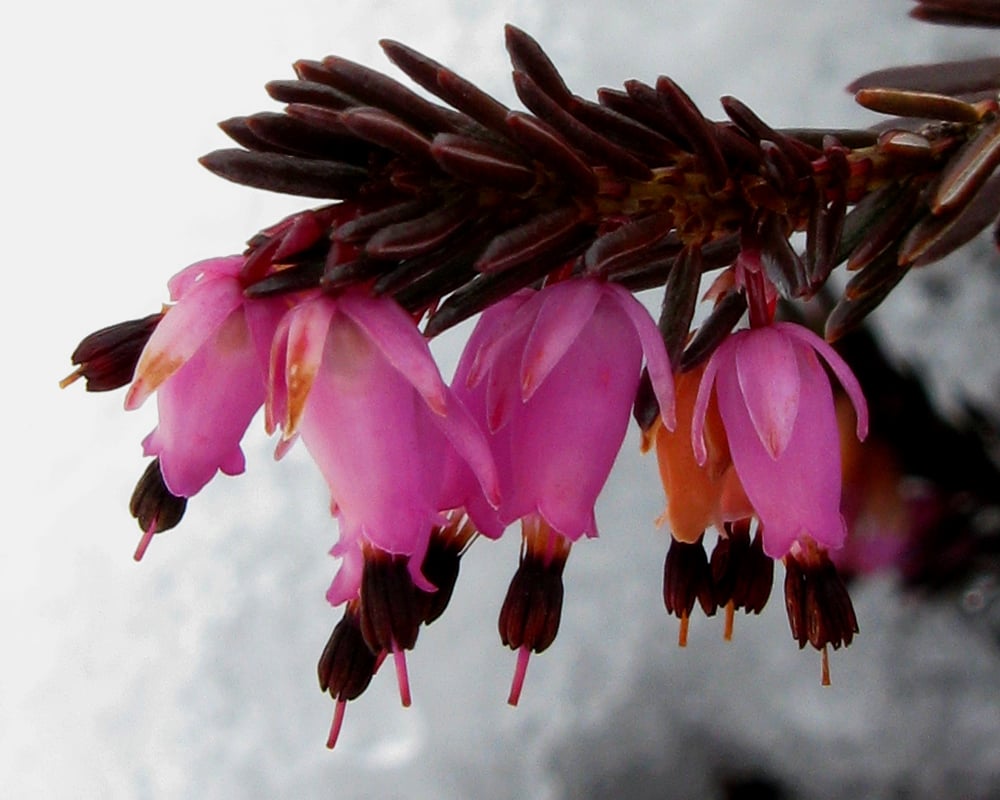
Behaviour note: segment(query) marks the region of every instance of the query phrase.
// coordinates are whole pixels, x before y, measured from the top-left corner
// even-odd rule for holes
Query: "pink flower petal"
[[[315,377],[299,427],[302,440],[325,477],[344,523],[355,528],[380,549],[393,553],[409,553],[437,520],[433,482],[439,466],[427,463],[424,439],[429,429],[416,416],[419,408],[412,387],[385,361],[364,334],[347,317],[338,315],[331,328],[323,368]]]
[[[196,352],[157,392],[159,425],[143,443],[145,454],[159,457],[164,481],[171,493],[185,497],[195,495],[220,470],[231,475],[242,473],[246,465],[239,444],[250,422],[264,400],[264,378],[242,311],[233,313],[212,339]]]
[[[511,353],[521,353],[534,321],[534,314],[542,300],[536,290],[523,290],[485,311],[471,336],[466,349],[475,354],[463,383],[472,390],[485,380],[486,384],[484,396],[489,432],[494,433],[505,426],[511,414],[520,404],[519,378],[520,360],[510,357]]]
[[[857,419],[856,430],[857,438],[863,441],[867,436],[869,424],[867,404],[861,386],[848,365],[834,349],[825,340],[803,327],[792,323],[780,322],[774,325],[786,334],[806,344],[822,356],[839,380],[854,407]]]
[[[455,377],[455,394],[488,433],[501,491],[499,522],[487,518],[490,534],[517,519],[536,514],[569,540],[597,535],[594,506],[620,448],[626,430],[646,351],[659,395],[668,414],[673,412],[673,382],[661,337],[647,311],[624,290],[592,279],[569,279],[536,292],[529,290],[484,312],[463,353]],[[471,495],[465,507],[477,526],[482,515],[482,504]]]
[[[555,284],[540,295],[542,300],[523,351],[520,367],[521,400],[526,403],[538,387],[545,379],[575,341],[581,331],[589,322],[594,309],[603,295],[601,285],[595,281],[586,279]]]
[[[698,466],[704,466],[708,458],[704,427],[712,391],[715,386],[717,377],[720,371],[735,370],[734,353],[734,341],[731,335],[721,344],[711,356],[701,380],[692,412],[692,427],[691,432],[692,446]]]
[[[244,302],[244,311],[259,363],[263,365],[269,365],[276,332],[286,314],[295,304],[285,297],[271,298]]]
[[[245,262],[244,256],[238,255],[208,259],[193,264],[180,271],[169,280],[167,284],[170,298],[175,302],[181,299],[203,282],[214,280],[218,278],[238,278]]]
[[[503,301],[484,312],[469,338],[456,369],[452,390],[456,401],[466,408],[478,428],[485,429],[487,414],[487,381],[469,381],[482,346],[500,331],[506,330],[506,320],[523,303],[509,303]],[[506,526],[500,519],[496,509],[486,499],[478,482],[472,474],[467,463],[453,451],[446,459],[446,470],[441,482],[449,497],[442,507],[464,507],[477,530],[490,538],[499,538]],[[510,465],[509,430],[505,428],[490,435],[487,442],[495,465],[502,500],[504,488],[511,486]],[[527,292],[528,297],[535,293]]]
[[[529,401],[511,419],[511,470],[515,485],[501,507],[501,517],[507,522],[537,511],[556,530],[573,541],[584,535],[597,535],[592,508],[622,444],[641,370],[642,349],[630,320],[616,303],[603,300],[595,308],[590,322]]]
[[[266,383],[265,404],[265,431],[270,437],[287,418],[287,392],[285,384],[285,377],[287,369],[288,335],[294,316],[289,311],[280,320],[273,335],[268,360],[268,375]],[[275,456],[276,460],[284,456],[284,451],[279,455],[276,450]],[[294,436],[288,439],[283,441],[291,441]]]
[[[668,430],[674,430],[676,426],[675,399],[673,372],[660,332],[647,310],[630,292],[615,284],[606,284],[604,293],[615,300],[630,319],[639,338],[653,389],[659,405],[662,419]]]
[[[765,552],[774,559],[783,557],[797,540],[807,535],[826,548],[838,548],[842,543],[847,530],[840,512],[841,482],[838,432],[829,379],[809,346],[799,343],[794,346],[800,378],[799,412],[786,446],[779,458],[774,458],[762,442],[751,419],[735,369],[720,368],[716,380],[719,407],[726,430],[733,462],[747,496],[763,526]],[[761,328],[746,332],[746,337],[756,336]]]
[[[273,457],[275,461],[279,461],[283,459],[293,447],[298,438],[298,434],[296,434],[290,438],[279,438],[279,439],[275,446]]]
[[[460,458],[469,466],[477,480],[489,504],[495,509],[499,506],[501,497],[497,470],[492,453],[484,435],[465,406],[453,397],[449,397],[447,411],[445,417],[433,416],[432,421],[446,437]]]
[[[511,418],[523,404],[520,388],[520,374],[525,344],[532,328],[528,325],[520,324],[528,314],[532,316],[541,304],[536,299],[520,308],[514,319],[511,333],[503,335],[504,347],[494,349],[492,363],[486,379],[486,402],[488,429],[492,434],[505,427]]]
[[[357,532],[347,528],[343,520],[338,520],[339,534],[340,538],[329,553],[341,560],[338,570],[326,594],[327,601],[334,607],[359,597],[364,564],[364,559]]]
[[[499,503],[497,474],[485,436],[440,377],[428,347],[409,316],[390,298],[370,298],[352,291],[336,297],[316,297],[290,311],[286,348],[277,336],[273,370],[280,366],[280,352],[285,351],[289,406],[302,402],[298,428],[303,442],[327,480],[342,536],[332,553],[346,557],[328,595],[332,603],[352,598],[358,589],[361,571],[356,562],[362,542],[387,553],[409,556],[410,575],[418,588],[433,589],[420,570],[433,528],[446,523],[441,504],[473,489],[493,503]],[[295,365],[308,380],[308,390],[294,402],[293,369]],[[274,406],[281,404],[280,372],[275,372]]]
[[[374,298],[357,291],[351,291],[338,298],[339,308],[361,328],[389,362],[398,370],[417,391],[434,413],[442,416],[447,414],[447,388],[429,351],[427,343],[408,314],[393,301],[382,298]]]
[[[463,352],[463,359],[466,352],[472,353],[472,358],[465,372],[465,382],[470,388],[476,386],[491,369],[499,352],[508,346],[513,336],[524,335],[530,328],[533,322],[533,315],[517,313],[520,308],[538,295],[536,291],[529,289],[523,289],[488,308],[481,316]]]
[[[761,328],[734,334],[736,372],[745,404],[754,428],[761,442],[773,458],[778,458],[787,447],[799,409],[799,371],[792,341],[778,329]]]
[[[283,437],[287,439],[295,434],[301,421],[309,395],[322,362],[332,321],[338,309],[337,302],[325,296],[318,296],[299,305],[288,313],[289,322],[285,360],[284,384],[285,398],[285,417],[283,423]]]
[[[183,366],[243,302],[242,289],[236,279],[222,278],[206,279],[195,287],[167,312],[157,326],[143,351],[135,371],[135,377],[125,399],[125,410],[137,409],[154,391]]]

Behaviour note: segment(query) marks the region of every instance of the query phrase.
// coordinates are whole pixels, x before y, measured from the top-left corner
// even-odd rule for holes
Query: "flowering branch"
[[[827,342],[846,341],[909,271],[939,260],[990,226],[1000,247],[1000,58],[887,70],[860,78],[852,87],[860,104],[891,118],[873,130],[775,130],[735,97],[722,97],[723,121],[709,120],[673,80],[628,81],[622,90],[601,89],[596,102],[574,95],[535,39],[509,25],[505,31],[516,93],[528,111],[511,110],[448,68],[396,41],[381,42],[393,64],[445,105],[428,100],[391,78],[342,58],[295,62],[296,78],[266,84],[284,110],[228,119],[220,126],[241,147],[211,152],[200,161],[217,175],[251,187],[333,202],[294,214],[252,237],[242,255],[199,262],[173,278],[166,311],[91,334],[72,355],[77,372],[95,392],[129,385],[127,409],[156,394],[160,424],[142,444],[151,461],[131,502],[143,533],[135,558],[142,558],[153,536],[179,523],[187,503],[219,470],[234,475],[246,468],[239,441],[261,406],[281,457],[300,437],[327,481],[340,537],[331,552],[341,563],[326,597],[346,610],[319,662],[320,685],[337,703],[328,745],[337,740],[346,703],[362,693],[383,661],[391,655],[404,705],[411,703],[405,653],[447,604],[465,552],[478,535],[496,539],[515,521],[522,529],[522,556],[499,617],[500,639],[519,654],[509,700],[518,703],[530,654],[545,650],[557,635],[563,598],[562,574],[574,543],[598,533],[593,509],[634,413],[648,447],[656,446],[673,540],[664,568],[664,605],[682,620],[682,645],[696,600],[709,616],[724,607],[728,640],[736,608],[758,613],[768,601],[776,559],[786,565],[785,598],[793,638],[822,652],[824,684],[830,682],[826,648],[849,644],[860,629],[836,561],[862,520],[849,460],[869,431],[869,405],[849,362]],[[439,375],[426,340],[480,313],[451,385]],[[832,295],[827,279],[842,264],[853,274],[812,329],[778,317],[784,303]],[[996,3],[945,1],[920,3],[918,17],[998,24]],[[632,295],[650,288],[664,294],[657,324]],[[707,318],[692,328],[703,280],[712,274]],[[711,558],[704,551],[705,530],[719,533]],[[789,240],[804,233],[801,253]]]

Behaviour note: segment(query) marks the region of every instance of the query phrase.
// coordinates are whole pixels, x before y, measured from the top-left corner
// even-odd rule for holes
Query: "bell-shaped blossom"
[[[269,431],[280,425],[286,442],[298,433],[329,484],[333,510],[339,522],[340,539],[331,552],[343,560],[327,596],[333,605],[358,597],[367,548],[409,558],[409,571],[417,588],[435,590],[419,570],[434,526],[448,522],[441,513],[461,504],[461,494],[443,475],[446,462],[456,458],[465,464],[476,480],[476,490],[495,506],[499,501],[496,471],[485,436],[442,379],[427,344],[406,312],[390,298],[373,298],[357,288],[334,297],[318,294],[299,303],[282,321],[271,355],[271,378],[266,419]]]
[[[232,476],[245,471],[245,459],[239,443],[265,397],[267,355],[272,337],[287,306],[282,300],[246,300],[239,276],[245,261],[241,255],[201,261],[180,272],[168,284],[173,304],[153,331],[140,357],[125,402],[126,409],[137,409],[154,391],[157,395],[159,423],[143,442],[144,454],[158,457],[164,481],[171,494],[188,498],[198,492],[219,470]]]
[[[707,365],[696,397],[691,441],[699,463],[706,463],[705,417],[714,388],[734,467],[747,497],[762,525],[764,551],[773,558],[783,558],[795,542],[807,537],[828,550],[842,546],[847,531],[841,511],[842,476],[838,427],[831,382],[818,356],[822,356],[844,388],[855,409],[857,438],[864,439],[868,425],[867,407],[859,384],[847,364],[828,344],[807,329],[791,323],[780,322],[735,333],[719,346]]]
[[[502,488],[499,521],[502,525],[536,514],[555,531],[571,541],[597,534],[593,507],[622,443],[645,360],[664,417],[673,428],[674,401],[672,373],[661,337],[650,315],[631,294],[619,286],[594,279],[572,279],[551,285],[539,291],[524,290],[492,307],[483,314],[465,350],[452,386],[489,434]]]
[[[691,444],[694,405],[705,365],[696,368],[678,375],[675,380],[677,412],[677,427],[672,432],[657,420],[654,437],[660,475],[667,501],[667,507],[657,524],[667,523],[675,540],[687,544],[696,544],[710,525],[716,525],[721,531],[723,520],[752,515],[733,468],[724,428],[715,399],[711,398],[707,408],[704,426],[708,444],[706,460],[700,464],[696,460]]]

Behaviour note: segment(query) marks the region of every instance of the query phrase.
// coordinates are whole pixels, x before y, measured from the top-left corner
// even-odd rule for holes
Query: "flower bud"
[[[108,391],[122,387],[131,381],[141,353],[157,325],[163,316],[162,312],[139,319],[130,320],[100,329],[85,337],[73,352],[71,359],[74,364],[78,365],[76,370],[59,383],[63,389],[83,376],[86,382],[86,390],[90,392]]]

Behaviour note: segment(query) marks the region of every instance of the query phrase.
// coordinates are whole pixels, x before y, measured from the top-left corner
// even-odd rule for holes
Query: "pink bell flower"
[[[649,314],[631,294],[617,285],[587,278],[554,283],[539,291],[523,290],[485,310],[465,349],[453,382],[457,394],[488,433],[500,480],[501,504],[492,517],[482,503],[467,503],[468,514],[478,526],[498,531],[514,520],[522,519],[522,561],[509,590],[500,618],[501,639],[519,654],[508,702],[516,706],[524,683],[530,653],[545,650],[556,636],[562,605],[561,575],[572,541],[597,535],[594,507],[622,443],[641,375],[643,356],[666,424],[674,428],[674,389],[671,369],[661,336]]]
[[[555,531],[571,541],[598,534],[593,508],[623,442],[644,359],[665,421],[673,428],[674,404],[672,373],[660,333],[645,308],[623,287],[594,279],[569,279],[536,291],[524,290],[486,310],[472,335],[452,385],[490,435],[499,473],[502,499],[498,514],[503,525],[536,514]]]
[[[500,500],[496,470],[484,435],[442,379],[427,344],[409,315],[390,298],[373,298],[357,288],[334,297],[318,294],[301,302],[286,315],[274,340],[266,421],[269,432],[280,425],[286,442],[298,433],[328,483],[341,537],[331,552],[343,561],[326,597],[334,606],[358,596],[367,546],[389,554],[409,556],[409,572],[417,588],[435,591],[420,570],[433,527],[447,523],[443,513],[461,504],[462,498],[452,482],[442,479],[446,460],[458,458],[476,479],[476,490],[495,506]]]
[[[267,354],[272,336],[288,304],[282,300],[245,300],[239,275],[246,260],[241,255],[200,261],[175,275],[168,284],[173,304],[158,324],[141,355],[124,405],[128,411],[137,408],[156,391],[159,419],[157,427],[143,441],[144,454],[159,457],[164,482],[172,495],[188,498],[200,491],[219,470],[233,476],[245,470],[245,458],[239,443],[265,398]]]
[[[860,386],[847,364],[827,343],[804,327],[783,321],[740,331],[727,338],[710,359],[701,382],[693,411],[692,444],[699,464],[708,460],[703,427],[711,393],[715,389],[733,463],[745,493],[763,527],[764,553],[775,559],[784,557],[795,543],[807,537],[828,550],[842,546],[847,530],[841,511],[842,474],[838,426],[830,380],[817,355],[822,357],[843,386],[855,409],[857,439],[865,439],[868,427],[867,406]]]

